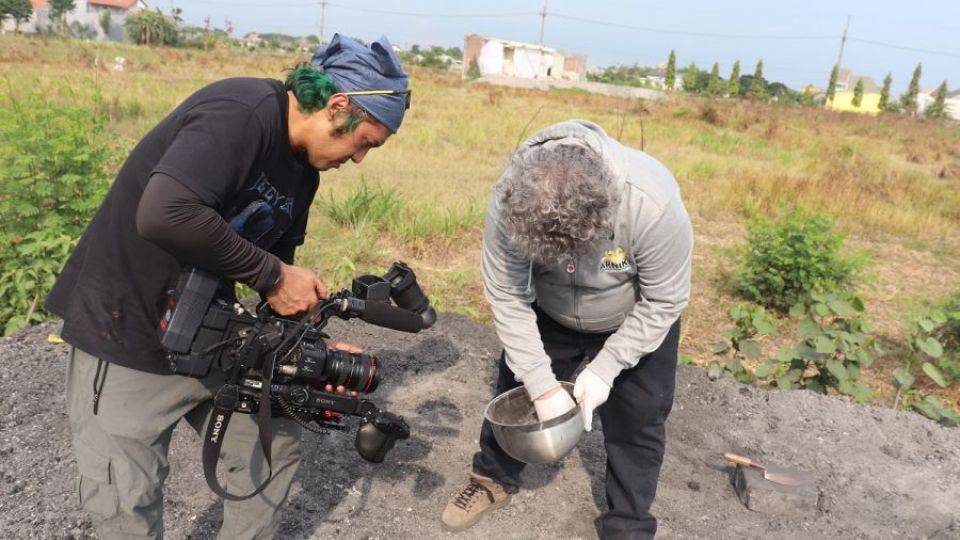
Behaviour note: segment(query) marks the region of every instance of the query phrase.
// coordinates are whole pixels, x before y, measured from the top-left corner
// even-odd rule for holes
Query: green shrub
[[[782,314],[798,303],[809,304],[813,302],[811,295],[815,292],[835,292],[844,290],[850,285],[861,263],[856,257],[841,254],[843,236],[832,231],[832,224],[826,217],[806,214],[795,209],[779,220],[772,220],[762,216],[751,220],[747,226],[748,236],[746,244],[739,249],[738,264],[734,277],[737,293],[745,298]]]
[[[48,315],[42,308],[43,301],[52,286],[76,240],[65,234],[49,230],[42,230],[27,234],[4,256],[0,265],[0,329],[5,337],[28,326],[47,320]]]
[[[778,332],[775,319],[761,307],[750,305],[737,305],[727,313],[734,323],[733,327],[723,332],[723,339],[716,343],[713,350],[714,354],[726,358],[722,368],[736,380],[742,382],[751,382],[755,379],[754,375],[744,363],[744,360],[754,361],[762,356],[762,348],[756,338],[766,335],[776,335]],[[713,364],[712,368],[719,367]]]
[[[4,223],[0,239],[5,247],[28,233],[40,230],[59,231],[75,238],[80,235],[108,188],[105,166],[108,152],[93,138],[103,127],[103,116],[86,108],[53,105],[40,95],[11,98],[11,104],[0,109],[0,155],[5,156],[0,162],[0,222]]]
[[[960,362],[960,290],[944,301],[938,304],[945,317],[943,324],[934,330],[933,333],[941,343],[947,353],[953,356]]]
[[[467,80],[474,80],[478,79],[483,76],[480,69],[476,59],[472,59],[468,67],[467,75],[466,76]]]
[[[12,96],[0,110],[0,181],[0,282],[0,330],[8,334],[49,317],[42,309],[42,302],[72,247],[97,207],[108,187],[105,165],[108,157],[106,149],[93,138],[102,129],[103,119],[94,109],[54,105],[40,95]]]
[[[862,300],[854,294],[826,294],[813,292],[809,304],[797,304],[791,311],[791,316],[802,316],[798,325],[799,343],[778,353],[777,357],[758,367],[755,372],[758,378],[772,377],[777,387],[784,389],[803,388],[826,394],[829,389],[851,396],[859,402],[867,402],[871,396],[871,391],[860,379],[861,370],[870,366],[874,360],[871,352],[875,347],[874,339],[870,335],[870,326],[865,316]]]
[[[907,354],[902,365],[893,371],[893,383],[897,390],[893,408],[913,409],[936,421],[944,417],[960,422],[960,413],[942,404],[934,395],[925,395],[921,389],[913,387],[921,371],[924,377],[943,389],[960,383],[960,350],[958,350],[957,331],[960,326],[960,292],[949,299],[926,306],[908,321]]]

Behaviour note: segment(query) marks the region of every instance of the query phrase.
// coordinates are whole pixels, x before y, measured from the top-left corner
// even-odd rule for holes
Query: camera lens
[[[327,382],[336,386],[342,385],[348,390],[353,390],[364,393],[373,392],[379,384],[380,374],[375,357],[371,355],[327,349],[327,360],[324,372]]]
[[[324,385],[343,386],[347,391],[352,390],[363,393],[374,392],[380,381],[380,372],[377,359],[372,355],[360,353],[352,353],[330,349],[322,341],[310,342],[305,341],[300,346],[299,356],[296,360],[296,369],[289,371],[293,382],[300,382],[321,389]]]

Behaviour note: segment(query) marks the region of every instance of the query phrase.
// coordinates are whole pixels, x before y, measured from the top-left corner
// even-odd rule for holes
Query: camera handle
[[[252,492],[246,495],[232,495],[217,481],[216,472],[222,445],[228,425],[239,399],[239,368],[242,362],[235,362],[224,385],[218,391],[214,400],[214,407],[205,433],[202,454],[202,462],[205,478],[210,489],[216,494],[226,500],[237,501],[247,500],[261,493],[275,476],[272,467],[272,436],[271,401],[270,392],[276,348],[266,358],[261,393],[261,402],[256,423],[258,427],[260,445],[268,466],[268,478]],[[258,341],[257,345],[276,346],[276,342],[271,344],[270,336],[253,333],[241,347],[241,354],[245,353],[255,346],[254,341]]]

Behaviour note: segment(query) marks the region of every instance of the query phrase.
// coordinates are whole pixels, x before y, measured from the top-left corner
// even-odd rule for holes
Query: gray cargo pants
[[[99,359],[72,347],[67,366],[66,404],[79,471],[79,494],[82,507],[90,515],[101,539],[163,538],[163,484],[169,472],[168,450],[174,426],[183,418],[202,436],[212,413],[212,398],[223,382],[223,374],[218,372],[201,379],[177,375],[157,375],[110,364],[103,382],[97,415],[93,410],[94,381]],[[273,538],[280,524],[280,508],[286,499],[301,457],[299,448],[300,428],[293,421],[275,418],[273,424],[272,462],[275,477],[264,491],[247,501],[224,501],[224,519],[219,536],[222,540]],[[240,495],[249,493],[267,477],[268,469],[259,444],[257,424],[250,415],[236,413],[231,418],[221,451],[220,469],[228,493]]]

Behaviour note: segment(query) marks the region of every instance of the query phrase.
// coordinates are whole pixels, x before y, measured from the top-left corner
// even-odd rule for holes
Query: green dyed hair
[[[299,109],[303,112],[308,114],[324,108],[331,96],[339,91],[335,83],[327,74],[315,69],[308,63],[304,62],[299,64],[289,71],[285,83],[285,88],[293,92],[299,103]]]
[[[325,73],[314,68],[311,64],[304,62],[299,64],[289,71],[285,83],[285,89],[292,91],[298,102],[298,109],[306,114],[310,114],[326,107],[329,98],[339,90],[333,80]],[[345,114],[346,121],[336,128],[339,133],[353,132],[359,124],[368,118],[367,112],[354,104]]]

